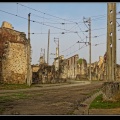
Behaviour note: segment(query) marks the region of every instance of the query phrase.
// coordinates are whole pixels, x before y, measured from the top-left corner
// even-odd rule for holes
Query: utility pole
[[[107,81],[115,81],[116,79],[116,3],[108,3],[107,6]]]
[[[45,48],[44,50],[44,64],[45,62]]]
[[[89,52],[90,58],[89,56],[89,61],[90,67],[89,65],[90,73],[90,82],[91,80],[91,18],[89,18]]]
[[[42,53],[42,49],[43,51],[44,52],[42,56],[43,56],[43,61],[45,64],[45,49],[43,49],[41,47],[41,51]],[[40,54],[40,56],[41,56],[41,55]]]
[[[104,84],[103,91],[103,99],[106,100],[113,100],[113,101],[115,100],[114,97],[119,91],[119,82],[116,81],[116,3],[107,3],[107,53],[106,60],[107,80]]]
[[[59,38],[54,38],[54,40],[55,43],[57,42],[58,44],[57,43],[58,47],[56,49],[56,57],[58,58],[56,62],[56,64],[58,72],[58,80],[60,77],[60,57],[59,52]],[[56,39],[58,39],[58,40],[55,40]]]
[[[28,15],[28,38],[27,51],[27,83],[30,87],[31,84],[30,75],[30,12]]]
[[[48,43],[47,56],[47,63],[49,66],[49,47],[50,35],[50,28],[48,31]]]
[[[54,38],[54,39],[55,44],[57,42],[58,42],[56,50],[56,57],[58,57],[58,71],[59,69],[59,43],[59,38]],[[58,40],[55,40],[56,39],[58,39]]]
[[[88,23],[88,26],[85,24],[88,29],[89,32],[89,80],[91,81],[91,18],[88,19],[88,20],[84,21],[84,19],[86,19],[86,18],[83,18],[84,23]],[[89,26],[89,27],[88,27]],[[87,37],[86,37],[87,38]]]

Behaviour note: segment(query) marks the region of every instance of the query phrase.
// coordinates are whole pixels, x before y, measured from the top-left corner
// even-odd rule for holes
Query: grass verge
[[[89,109],[106,109],[119,108],[120,106],[120,100],[115,102],[109,101],[103,101],[103,96],[101,93],[100,95],[96,97],[90,105]]]

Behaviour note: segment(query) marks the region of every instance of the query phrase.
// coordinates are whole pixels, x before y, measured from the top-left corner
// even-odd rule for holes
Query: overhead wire
[[[41,24],[47,26],[58,29],[67,31],[74,32],[76,31],[72,31],[65,29],[64,29],[50,25],[45,24],[45,23],[33,20],[29,20],[32,22]],[[17,17],[22,18],[28,20],[27,18],[17,15],[16,15],[12,13],[1,10],[0,11],[8,14],[13,15]]]
[[[40,13],[42,13],[50,16],[56,18],[67,21],[75,23],[74,22],[74,21],[69,20],[56,16],[43,12],[39,10],[33,9],[35,8],[28,7],[20,3],[17,3],[17,4],[30,9]]]

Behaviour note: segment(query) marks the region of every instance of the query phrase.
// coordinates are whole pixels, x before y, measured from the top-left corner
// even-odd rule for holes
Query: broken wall
[[[1,52],[2,62],[2,72],[1,76],[2,80],[0,80],[4,83],[10,83],[15,84],[13,83],[17,84],[16,83],[22,84],[26,83],[27,75],[27,41],[26,36],[23,32],[19,32],[11,29],[5,28],[0,28],[0,41],[3,41],[1,42],[0,42],[2,46]],[[6,42],[7,40],[8,45],[6,49],[4,46],[4,42]]]

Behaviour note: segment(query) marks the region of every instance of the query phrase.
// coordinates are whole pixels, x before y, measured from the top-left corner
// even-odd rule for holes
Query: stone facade
[[[67,78],[75,79],[77,74],[77,62],[79,57],[77,53],[76,55],[72,56],[73,57],[68,58],[66,62],[67,62],[67,67],[68,65],[67,69],[68,68],[67,74]]]
[[[90,79],[95,80],[105,80],[106,73],[105,68],[104,57],[103,56],[99,56],[99,61],[95,62],[91,64],[91,76],[92,78]],[[89,69],[89,68],[88,67],[88,69]]]
[[[40,64],[40,69],[39,67],[38,74],[39,78],[38,83],[52,83],[52,79],[53,81],[55,77],[55,66],[53,65],[49,65],[46,63],[42,63],[44,64]]]
[[[78,56],[79,58],[78,54],[75,55],[66,59],[65,60],[63,56],[60,60],[60,64],[59,62],[60,66],[59,65],[60,69],[59,74],[60,76],[59,77],[64,79],[68,79],[66,78],[71,79],[75,79],[77,74],[78,74],[77,66]]]
[[[27,41],[27,39],[25,33],[21,32],[11,29],[9,29],[9,27],[11,28],[11,25],[7,24],[6,26],[5,23],[4,23],[2,27],[0,29],[0,47],[1,45],[0,53],[0,58],[1,64],[0,62],[1,67],[0,82],[4,83],[19,84],[25,84],[27,81],[27,62],[27,55],[28,53],[27,48],[28,44],[30,46]],[[31,69],[30,71],[30,77],[31,75]],[[5,27],[7,26],[7,28]]]
[[[87,61],[86,60],[81,58],[81,59],[78,60],[77,65],[77,73],[78,73],[76,77],[76,79],[87,79],[88,75]]]

